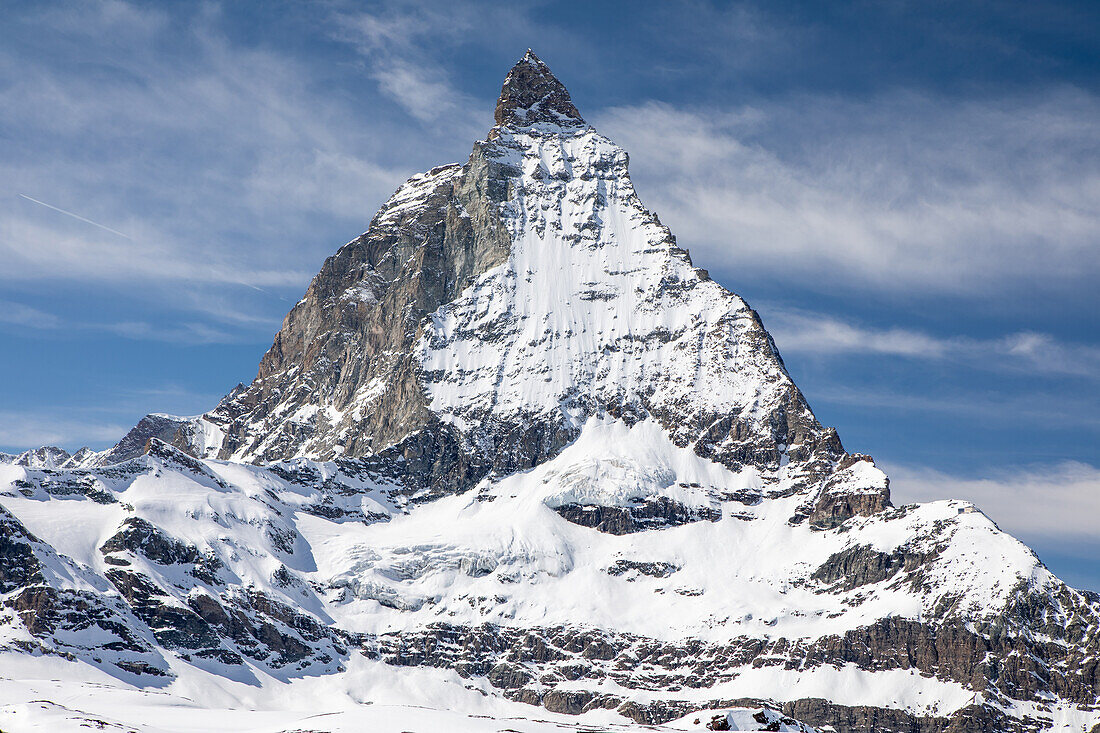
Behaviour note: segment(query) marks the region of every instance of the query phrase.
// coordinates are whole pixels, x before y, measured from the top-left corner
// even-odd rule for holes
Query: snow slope
[[[734,472],[673,444],[657,423],[590,419],[575,442],[557,457],[527,472],[484,482],[467,493],[412,505],[385,483],[355,471],[355,465],[297,461],[265,468],[212,460],[196,461],[166,447],[115,468],[63,474],[7,465],[0,476],[0,503],[51,551],[46,562],[49,586],[96,592],[125,609],[113,572],[121,561],[160,589],[162,606],[188,610],[203,596],[250,614],[259,626],[273,617],[258,603],[241,605],[241,595],[282,603],[338,636],[313,639],[311,654],[287,663],[265,650],[221,634],[218,657],[166,636],[129,614],[126,621],[163,659],[152,686],[179,697],[193,680],[222,691],[244,684],[273,700],[311,679],[335,681],[368,659],[396,662],[397,647],[429,637],[441,622],[453,628],[514,628],[549,640],[593,630],[618,652],[608,658],[562,644],[563,658],[548,664],[523,663],[519,670],[542,675],[541,692],[597,689],[617,702],[707,708],[716,700],[761,699],[780,705],[795,699],[822,698],[922,715],[948,716],[973,702],[973,686],[913,669],[866,669],[857,664],[747,665],[715,660],[732,639],[759,639],[779,659],[774,642],[811,644],[888,618],[921,621],[959,617],[971,622],[1000,616],[1022,586],[1056,594],[1060,585],[1029,551],[964,502],[936,502],[850,519],[842,530],[822,531],[789,522],[799,497],[786,495],[783,475],[767,487],[756,468]],[[707,518],[668,527],[617,535],[569,522],[554,510],[569,505],[628,506],[640,497],[664,496],[708,511]],[[66,652],[101,670],[117,684],[146,685],[91,643],[77,649],[62,637],[92,638],[88,629],[31,637],[10,612],[0,635],[8,656],[34,640],[44,654]],[[935,555],[914,568],[847,589],[820,575],[828,559],[855,547],[879,552]],[[144,544],[110,552],[110,540],[133,519],[145,520],[171,541],[196,551],[171,563]],[[660,645],[675,661],[621,666],[649,645]],[[317,509],[327,496],[340,496],[358,519]],[[61,476],[84,482],[86,493],[50,494]],[[505,691],[476,676],[468,681],[492,696]],[[215,572],[196,578],[194,558],[203,558]],[[687,673],[692,686],[653,680],[677,680]],[[433,698],[412,696],[409,704],[431,704]],[[81,680],[86,673],[71,669],[62,676]],[[223,664],[228,654],[240,655],[240,664]],[[55,659],[50,676],[69,664]],[[375,676],[391,677],[372,661]],[[386,693],[369,699],[394,703]],[[148,649],[131,655],[147,661]],[[225,705],[245,704],[230,695]]]

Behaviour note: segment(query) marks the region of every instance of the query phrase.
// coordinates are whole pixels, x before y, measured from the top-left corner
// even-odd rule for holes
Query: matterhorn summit
[[[846,451],[834,429],[819,424],[755,311],[699,269],[633,188],[625,152],[586,123],[563,85],[530,50],[506,76],[491,128],[466,159],[412,177],[377,211],[366,232],[331,255],[284,321],[254,378],[201,417],[150,415],[111,451],[0,463],[0,667],[0,724],[4,730],[20,714],[66,729],[94,720],[141,730],[256,728],[266,730],[628,730],[640,723],[680,730],[991,731],[1088,730],[1100,722],[1100,598],[1069,588],[972,504],[955,500],[894,507],[886,478],[870,457]],[[149,715],[152,708],[178,717],[168,725]]]

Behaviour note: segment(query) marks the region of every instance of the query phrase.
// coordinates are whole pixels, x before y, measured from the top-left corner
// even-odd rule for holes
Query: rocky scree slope
[[[964,501],[892,507],[886,478],[868,457],[845,452],[835,432],[816,421],[755,312],[699,270],[632,189],[625,152],[584,123],[565,87],[529,52],[506,77],[492,129],[463,165],[444,165],[408,180],[380,210],[367,231],[331,257],[287,318],[254,379],[200,418],[148,417],[112,450],[69,467],[28,460],[1,465],[0,643],[12,654],[55,656],[96,667],[129,684],[172,690],[199,674],[228,690],[236,684],[299,686],[313,676],[349,681],[357,668],[414,668],[484,698],[540,705],[554,712],[665,722],[695,710],[769,704],[791,718],[844,731],[1083,730],[1100,721],[1100,601],[1054,578],[1031,552]]]

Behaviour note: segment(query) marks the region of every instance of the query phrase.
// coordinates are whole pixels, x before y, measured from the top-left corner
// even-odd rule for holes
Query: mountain
[[[829,729],[837,731],[1086,731],[1100,724],[1100,597],[1069,588],[975,506],[957,500],[893,507],[887,478],[866,455],[847,453],[835,431],[818,423],[757,314],[694,264],[632,188],[626,153],[587,124],[548,67],[529,51],[506,76],[491,129],[464,164],[443,165],[408,180],[375,215],[367,231],[331,256],[285,320],[251,384],[238,386],[208,414],[187,418],[150,414],[115,447],[82,468],[0,464],[0,644],[4,662],[0,695],[33,695],[74,713],[64,720],[102,719],[155,731],[152,708],[212,727],[330,730],[357,725],[484,730],[552,725],[623,726],[631,721],[683,729]],[[56,718],[13,706],[0,709],[0,728],[25,715]],[[490,718],[431,718],[417,705]]]
[[[62,468],[80,468],[93,462],[98,454],[86,447],[79,449],[75,454],[69,454],[66,450],[53,446],[44,446],[36,449],[25,451],[19,454],[8,454],[0,453],[0,463],[10,463],[31,468],[57,469]]]
[[[172,442],[190,455],[200,457],[215,457],[222,441],[222,433],[201,416],[183,417],[160,413],[145,415],[114,447],[86,461],[83,465],[105,466],[123,462],[144,454],[150,439]]]

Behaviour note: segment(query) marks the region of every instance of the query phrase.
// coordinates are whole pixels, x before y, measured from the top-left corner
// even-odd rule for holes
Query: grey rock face
[[[187,423],[186,419],[160,414],[149,414],[144,417],[114,446],[96,459],[96,465],[109,465],[121,463],[144,454],[148,441],[154,438],[167,443],[172,442],[180,428]]]
[[[139,554],[162,565],[168,565],[199,562],[202,558],[196,549],[170,538],[146,520],[136,517],[129,517],[123,522],[118,531],[107,540],[100,548],[100,552],[104,554],[123,552]]]
[[[904,572],[915,573],[934,556],[930,553],[922,552],[906,552],[903,548],[890,553],[879,552],[868,546],[853,546],[833,555],[815,571],[811,577],[821,582],[833,592],[845,592],[866,585],[884,581]],[[915,583],[919,578],[913,577]]]
[[[507,248],[486,197],[488,165],[474,157],[466,168],[446,165],[411,179],[375,217],[368,232],[344,247],[327,261],[300,303],[289,314],[250,387],[230,396],[208,417],[227,429],[221,456],[274,460],[303,455],[319,458],[371,455],[391,446],[434,422],[424,403],[418,368],[412,350],[424,317],[506,256]]]
[[[1040,700],[1049,694],[1093,706],[1100,692],[1096,640],[1070,634],[1066,640],[1081,639],[1073,661],[1064,658],[1066,647],[1031,638],[1028,615],[1009,608],[1005,617],[1006,629],[991,635],[988,629],[974,631],[960,618],[937,624],[888,618],[839,636],[827,636],[809,643],[803,640],[738,638],[719,645],[690,640],[675,643],[578,627],[516,629],[488,625],[472,629],[439,624],[415,635],[382,636],[371,650],[389,663],[402,666],[437,666],[457,669],[464,675],[485,675],[510,698],[573,714],[599,708],[612,708],[642,724],[662,723],[702,707],[757,706],[761,701],[713,699],[703,704],[668,697],[644,706],[621,695],[555,691],[554,684],[579,679],[612,683],[619,690],[671,690],[708,688],[737,677],[740,669],[768,667],[805,670],[826,665],[852,665],[865,670],[916,670],[925,675],[960,682],[994,700]],[[830,726],[844,732],[881,731],[1043,731],[1041,720],[1011,719],[995,706],[981,704],[964,707],[945,717],[920,716],[889,708],[838,705],[825,700],[806,698],[781,703],[782,712],[814,726]],[[1050,611],[1049,605],[1022,592],[1017,601],[1026,606],[1035,601]],[[1100,603],[1089,610],[1081,607],[1078,612],[1095,619]]]
[[[680,567],[666,562],[645,562],[620,559],[607,569],[608,575],[619,576],[633,572],[637,572],[643,575],[656,578],[667,578],[680,569]]]
[[[527,53],[513,68],[506,77],[495,111],[494,119],[498,125],[528,125],[538,122],[546,122],[554,124],[583,125],[584,121],[571,100],[568,91],[549,69],[529,48]]]
[[[40,570],[40,564],[33,551],[31,543],[35,538],[27,532],[21,523],[4,508],[0,506],[0,593],[5,593],[43,580]]]
[[[169,676],[168,665],[151,638],[146,636],[140,624],[126,605],[93,592],[61,589],[45,585],[30,585],[6,598],[3,605],[17,617],[38,643],[38,647],[25,650],[70,658],[80,658],[101,665],[110,665],[129,674],[156,677]],[[86,636],[89,641],[83,645],[80,640]]]

